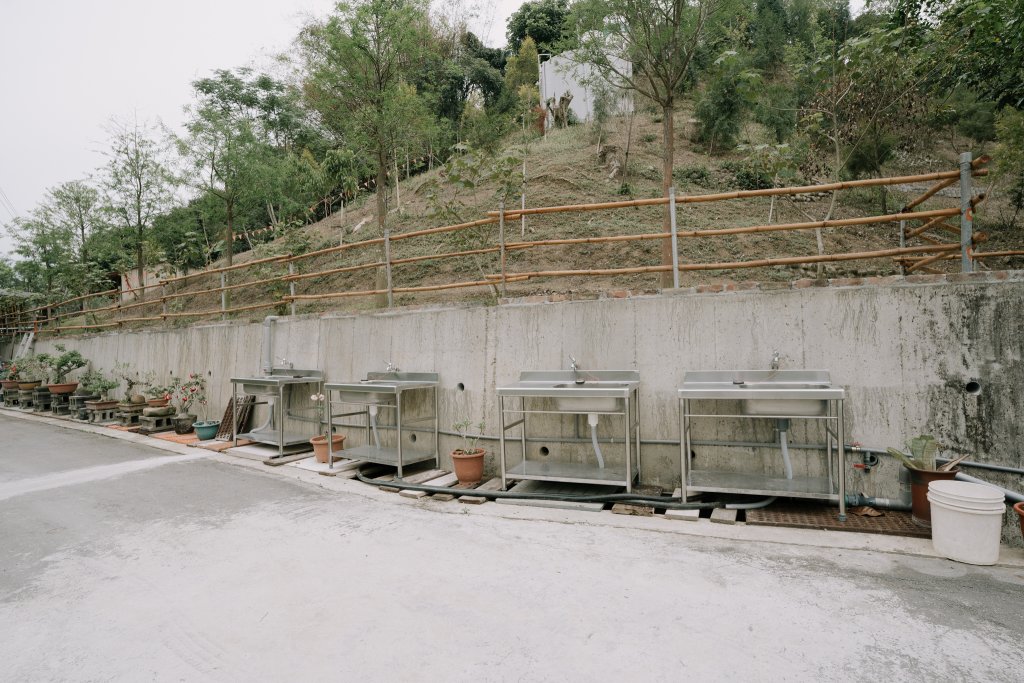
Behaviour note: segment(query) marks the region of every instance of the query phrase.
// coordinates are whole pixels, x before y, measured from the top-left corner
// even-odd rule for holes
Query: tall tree
[[[663,193],[667,196],[673,181],[675,136],[674,117],[676,102],[683,80],[700,45],[711,16],[719,0],[580,0],[574,7],[578,19],[577,26],[581,30],[579,55],[594,65],[612,85],[644,95],[661,109],[663,141]],[[671,239],[664,239],[662,249],[662,263],[669,266],[672,262]],[[670,286],[673,279],[672,272],[665,272],[662,278],[663,286]],[[667,233],[670,226],[669,209],[666,205],[664,228]]]
[[[533,38],[539,51],[550,52],[556,50],[563,37],[566,21],[569,15],[568,0],[531,0],[524,3],[510,15],[507,24],[507,35],[510,50],[517,53],[526,37]]]
[[[145,245],[147,234],[156,216],[171,208],[174,202],[175,180],[167,164],[164,149],[157,141],[154,127],[134,121],[130,123],[114,122],[111,127],[110,149],[106,152],[108,161],[103,174],[102,183],[105,205],[116,223],[130,233],[135,253],[135,262],[139,284],[143,286],[145,279]],[[140,290],[140,296],[144,296],[145,290]]]
[[[104,226],[99,191],[83,181],[70,181],[48,191],[45,205],[50,213],[52,222],[67,228],[74,237],[74,241],[80,263],[84,266],[88,261],[88,241],[90,236]]]
[[[383,236],[386,219],[385,189],[396,152],[430,117],[424,102],[410,83],[430,36],[426,3],[422,0],[360,0],[352,3],[340,2],[328,20],[307,26],[301,37],[307,72],[305,90],[309,103],[318,113],[325,126],[350,148],[360,151],[373,162],[375,173],[377,228]],[[376,289],[385,289],[384,272],[378,268]]]

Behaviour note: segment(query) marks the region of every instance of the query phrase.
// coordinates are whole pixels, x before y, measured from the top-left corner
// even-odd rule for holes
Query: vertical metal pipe
[[[501,280],[501,293],[504,297],[507,293],[506,286],[506,260],[505,237],[505,205],[503,199],[499,205],[499,242],[500,258]]]
[[[403,477],[403,458],[402,435],[402,400],[401,391],[396,393],[396,439],[397,463],[397,479],[401,480]]]
[[[227,298],[227,293],[225,289],[227,282],[227,274],[221,271],[220,276],[221,298],[221,312],[222,310],[221,318],[222,320],[226,318]]]
[[[680,451],[681,491],[681,499],[684,503],[687,501],[689,455],[689,427],[688,414],[689,408],[687,399],[679,399],[679,406]]]
[[[238,414],[237,391],[237,385],[232,381],[232,396],[231,400],[232,412],[232,442],[233,446],[237,447],[238,433]]]
[[[326,397],[327,416],[329,427],[327,431],[327,436],[328,458],[329,469],[333,469],[333,463],[334,459],[333,450],[333,416],[332,391],[328,391]],[[321,394],[322,392],[322,383],[321,386]]]
[[[969,273],[973,271],[973,264],[971,255],[973,243],[973,212],[971,207],[972,191],[972,152],[965,152],[960,155],[960,181],[961,237],[960,241],[961,247],[961,260],[962,272]]]
[[[433,437],[435,457],[435,468],[440,468],[439,437],[439,404],[436,384],[433,388],[434,410],[434,433]]]
[[[839,521],[846,521],[846,474],[845,441],[844,403],[843,399],[838,399],[838,433],[837,438],[838,444],[838,470],[837,474],[839,485]]]
[[[393,306],[393,295],[392,272],[391,253],[390,230],[385,224],[384,233],[385,259],[386,265],[387,295],[387,305],[389,308]]]
[[[630,435],[631,427],[629,418],[631,411],[631,402],[628,394],[625,399],[624,424],[625,465],[626,469],[626,492],[631,494],[633,486],[633,478],[632,453]],[[596,427],[592,428],[596,430]]]
[[[498,396],[499,408],[499,459],[500,475],[502,483],[502,490],[507,490],[506,459],[505,425],[504,402],[504,396]]]
[[[295,280],[289,280],[289,293],[291,297],[295,296],[296,292]],[[290,316],[296,316],[296,304],[294,297],[290,300]],[[289,275],[293,275],[295,272],[294,262],[288,262],[288,271]]]
[[[901,249],[906,247],[906,221],[902,219],[899,223],[899,245]],[[901,275],[906,275],[906,262],[901,260],[899,266]]]
[[[673,281],[673,288],[679,288],[680,284],[679,280],[678,241],[676,213],[675,190],[674,186],[669,187],[669,206],[671,233],[672,253]]]

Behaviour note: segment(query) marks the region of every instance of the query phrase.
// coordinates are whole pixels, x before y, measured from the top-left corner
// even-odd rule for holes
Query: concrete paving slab
[[[140,461],[165,461],[163,466],[73,482],[0,500],[0,623],[9,625],[0,641],[0,680],[635,680],[640,666],[644,676],[759,680],[1017,680],[1023,631],[1019,613],[1024,564],[1004,552],[1005,567],[974,567],[928,556],[919,540],[804,530],[701,524],[530,507],[445,505],[384,494],[369,486],[293,467],[267,468],[260,463],[216,453],[181,461],[143,444],[134,444]],[[110,439],[83,433],[77,447],[83,460],[110,446]],[[44,439],[50,426],[23,422],[13,425],[23,436]],[[45,459],[34,459],[30,478],[50,477]],[[467,582],[480,600],[465,599]],[[0,462],[16,456],[0,450]],[[409,558],[417,558],[412,582]]]

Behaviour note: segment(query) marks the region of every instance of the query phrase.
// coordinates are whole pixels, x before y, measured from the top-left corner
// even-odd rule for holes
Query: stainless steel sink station
[[[344,457],[397,467],[397,479],[402,479],[404,466],[431,460],[437,464],[439,434],[437,392],[439,377],[437,373],[401,372],[389,362],[384,372],[370,372],[365,379],[349,382],[331,382],[324,385],[327,396],[327,413],[331,422],[336,418],[363,415],[365,428],[365,445],[344,450]],[[392,425],[378,427],[377,416],[380,410],[392,411],[394,418],[394,446],[383,445],[379,433],[380,429],[392,430]],[[431,407],[432,413],[409,419],[406,414],[412,397],[402,397],[411,392]],[[429,448],[413,448],[403,444],[403,431],[411,432],[411,439],[416,440],[416,432],[425,431],[433,433]],[[359,405],[360,410],[336,413],[333,407]],[[334,460],[331,441],[328,439],[329,467],[333,468]],[[429,423],[428,428],[408,429],[409,425],[420,425]]]
[[[846,467],[845,461],[844,388],[832,386],[829,370],[788,370],[772,369],[767,370],[713,371],[687,372],[678,393],[680,408],[680,460],[683,499],[697,492],[714,492],[829,500],[839,503],[839,521],[845,521]],[[780,446],[787,476],[691,469],[689,456],[694,446],[690,422],[696,418],[775,419],[780,435]],[[791,419],[820,421],[824,428],[827,477],[793,477],[785,435]],[[730,402],[740,410],[705,413],[693,413],[693,401]],[[716,442],[716,446],[756,447],[761,444]],[[763,447],[776,447],[773,442]]]
[[[286,425],[293,396],[298,389],[305,387],[302,393],[307,396],[320,393],[323,385],[323,372],[318,370],[304,370],[287,367],[275,367],[265,376],[243,378],[235,377],[230,379],[232,386],[232,403],[235,413],[232,422],[232,441],[236,447],[239,437],[278,447],[278,457],[283,456],[285,447],[309,442],[310,436],[286,431]],[[256,401],[251,405],[269,405],[269,417],[264,424],[246,433],[238,433],[239,395],[256,397],[265,399]]]
[[[609,370],[595,371],[581,370],[572,357],[569,371],[527,371],[521,373],[518,382],[497,388],[499,407],[500,472],[503,490],[507,489],[509,480],[533,480],[623,486],[630,493],[639,477],[641,457],[639,409],[639,376],[638,372]],[[528,458],[527,439],[528,416],[540,414],[571,415],[578,421],[580,415],[587,415],[594,454],[585,462],[551,462]],[[624,461],[622,465],[605,467],[597,433],[598,420],[603,416],[622,418],[623,427],[621,443],[624,447]],[[507,432],[519,426],[521,461],[509,464],[508,443],[518,440]],[[567,441],[561,437],[555,436],[543,440],[554,442]]]

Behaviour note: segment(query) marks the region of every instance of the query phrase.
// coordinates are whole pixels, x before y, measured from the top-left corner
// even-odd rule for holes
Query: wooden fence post
[[[504,298],[507,294],[506,255],[506,246],[504,230],[505,226],[505,205],[503,199],[499,204],[499,246],[500,260],[501,282],[501,294]]]
[[[295,296],[296,290],[295,280],[289,280],[289,292],[291,297]],[[290,315],[294,317],[296,314],[296,306],[295,299],[293,298],[290,301]],[[293,275],[295,271],[294,263],[289,260],[288,267],[288,271],[289,275]]]
[[[669,188],[669,204],[671,235],[672,259],[673,288],[678,289],[680,285],[679,267],[678,246],[677,218],[676,211],[675,190],[674,185]]]
[[[387,288],[387,305],[390,309],[393,305],[393,293],[392,270],[391,248],[390,229],[385,223],[384,232],[385,261]]]

